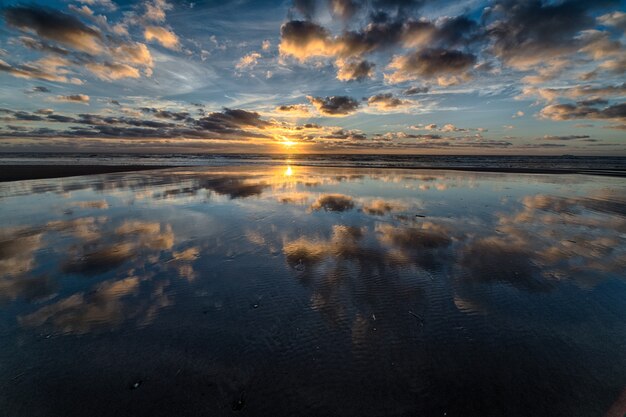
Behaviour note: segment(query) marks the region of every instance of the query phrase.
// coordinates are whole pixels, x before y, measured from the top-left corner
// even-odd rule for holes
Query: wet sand
[[[16,181],[38,179],[46,179],[68,177],[109,173],[137,171],[170,168],[170,166],[125,165],[0,165],[0,182]]]
[[[0,182],[58,178],[88,175],[163,169],[179,167],[177,165],[0,165]],[[401,168],[420,171],[433,170],[442,170],[476,172],[509,173],[536,174],[577,174],[596,175],[626,178],[626,171],[611,169],[542,169],[515,167],[449,167],[434,166],[430,167],[405,167]],[[327,165],[328,168],[350,168],[350,166],[339,164]],[[366,168],[373,169],[382,169],[391,167],[371,165]],[[308,164],[294,163],[293,166],[309,166]]]
[[[626,381],[625,328],[626,302],[626,183],[620,178],[580,175],[481,173],[446,170],[370,169],[248,165],[187,168],[0,183],[0,416],[84,417],[88,416],[313,416],[615,417],[623,415]]]

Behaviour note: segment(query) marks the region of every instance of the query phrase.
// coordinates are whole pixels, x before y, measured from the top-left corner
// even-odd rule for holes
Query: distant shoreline
[[[114,173],[165,169],[183,167],[179,165],[29,165],[23,164],[21,165],[0,165],[0,182],[59,178]],[[451,166],[422,166],[418,167],[379,165],[355,166],[347,164],[328,164],[320,165],[295,162],[290,165],[297,166],[372,169],[397,169],[420,170],[443,170],[477,172],[506,173],[535,174],[573,174],[596,175],[626,178],[626,170],[605,169],[557,169],[510,167],[473,167]],[[202,168],[201,164],[192,166],[183,166],[187,168]],[[207,164],[206,168],[219,168]]]

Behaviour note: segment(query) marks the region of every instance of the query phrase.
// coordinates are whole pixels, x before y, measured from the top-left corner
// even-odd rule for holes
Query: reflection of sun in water
[[[288,166],[286,170],[285,171],[284,175],[288,177],[292,176],[293,174],[293,172],[291,166]]]

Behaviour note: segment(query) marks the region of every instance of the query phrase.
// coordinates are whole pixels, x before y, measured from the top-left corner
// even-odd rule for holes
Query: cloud
[[[582,46],[580,41],[575,38],[581,30],[592,28],[595,20],[589,14],[589,10],[613,3],[609,1],[585,2],[570,0],[556,3],[540,0],[519,2],[506,0],[497,2],[486,12],[486,18],[491,21],[487,29],[494,42],[493,47],[493,53],[506,64],[515,68],[525,70],[548,60],[552,60],[568,53],[574,52]]]
[[[286,114],[291,116],[300,117],[311,117],[311,113],[308,106],[303,104],[295,104],[293,105],[282,105],[275,108],[277,112]]]
[[[337,54],[338,49],[331,38],[329,32],[321,26],[309,21],[289,21],[281,26],[280,32],[281,36],[281,41],[279,45],[279,51],[281,55],[294,57],[301,62],[317,56],[327,57],[331,57]]]
[[[110,11],[114,11],[117,10],[117,5],[111,0],[77,0],[81,3],[82,3],[93,6],[101,7],[106,9]]]
[[[257,65],[259,57],[260,59],[262,55],[256,52],[253,52],[243,56],[234,67],[238,70],[241,71],[245,69],[251,69]]]
[[[172,10],[173,6],[165,0],[153,0],[151,1],[147,1],[144,3],[145,11],[144,17],[148,20],[158,22],[163,22],[165,19],[167,10]]]
[[[618,125],[614,125],[604,126],[604,128],[618,130],[626,130],[626,124],[620,124]]]
[[[87,26],[75,17],[53,9],[43,7],[27,6],[15,6],[4,9],[4,17],[8,25],[27,32],[33,32],[42,38],[54,41],[64,45],[69,46],[80,51],[97,54],[103,49],[102,36],[99,31]]]
[[[372,96],[367,99],[367,103],[369,107],[372,107],[382,111],[397,110],[401,110],[416,104],[414,101],[409,100],[405,100],[394,97],[392,93],[385,93]]]
[[[403,91],[404,96],[405,95],[412,95],[423,94],[427,93],[431,89],[427,86],[413,86]]]
[[[350,115],[357,111],[359,104],[358,100],[345,96],[333,96],[324,98],[320,97],[307,96],[307,98],[314,107],[323,115],[340,117]]]
[[[373,78],[375,65],[367,60],[346,60],[340,59],[335,62],[338,68],[337,79],[341,81],[363,81],[370,78]]]
[[[59,102],[63,102],[88,104],[90,100],[90,96],[83,94],[75,94],[73,95],[56,96],[54,100]]]
[[[610,33],[593,29],[583,31],[576,37],[583,45],[578,51],[585,53],[595,60],[598,60],[612,56],[618,56],[623,53],[621,44],[619,41],[610,39]]]
[[[196,123],[199,126],[206,129],[215,131],[226,130],[226,131],[231,130],[238,129],[245,126],[251,126],[263,129],[263,128],[271,126],[270,122],[263,120],[258,113],[239,109],[232,109],[226,108],[221,112],[214,112],[205,117],[200,118]]]
[[[112,57],[123,62],[136,65],[142,66],[149,70],[153,65],[153,60],[150,52],[146,45],[139,42],[126,41],[110,47],[110,53]],[[146,75],[150,75],[152,71],[146,71]]]
[[[0,71],[9,73],[13,76],[20,78],[32,79],[36,79],[48,81],[70,83],[79,85],[84,83],[79,79],[71,76],[68,68],[74,64],[63,57],[49,56],[40,59],[36,61],[16,66],[13,66],[0,59]]]
[[[555,104],[544,107],[540,112],[540,116],[544,118],[555,120],[593,119],[626,120],[626,103],[622,103],[610,105],[603,108],[597,107],[594,103],[578,102],[575,104]]]
[[[47,88],[48,87],[40,86],[36,86],[31,89],[31,92],[38,93],[49,93],[52,91]]]
[[[598,17],[598,22],[604,25],[618,28],[622,30],[626,31],[626,13],[619,11],[615,11]]]
[[[152,75],[153,59],[145,44],[121,38],[117,35],[106,32],[111,29],[104,16],[98,16],[100,29],[87,25],[74,16],[50,8],[32,6],[6,8],[4,14],[9,26],[26,33],[39,35],[39,39],[34,39],[28,36],[21,36],[20,41],[27,47],[48,55],[36,61],[17,65],[9,64],[3,61],[0,65],[0,71],[8,72],[16,77],[41,79],[50,81],[82,84],[81,80],[71,74],[84,68],[102,80],[111,81],[123,78],[139,78],[141,69],[146,76]],[[88,18],[95,19],[93,13],[86,5],[81,9],[75,9],[80,13],[86,13]]]
[[[590,135],[566,135],[562,136],[550,135],[545,135],[542,137],[536,139],[539,140],[562,141],[578,140],[585,139],[590,139]]]
[[[163,46],[167,48],[175,50],[179,48],[179,40],[177,35],[172,31],[163,27],[155,26],[146,26],[144,32],[144,36],[146,41],[150,41],[155,40]]]
[[[385,74],[385,79],[391,83],[398,83],[411,80],[436,77],[439,85],[448,85],[451,81],[455,83],[468,78],[468,70],[476,63],[476,57],[475,55],[455,50],[433,49],[427,49],[420,51],[411,53],[407,55],[397,56],[394,57],[388,67],[390,69],[395,71],[390,74]]]
[[[329,0],[329,7],[332,14],[344,20],[348,20],[352,18],[359,10],[361,6],[360,2],[352,0]]]
[[[626,83],[622,83],[624,84],[601,86],[582,85],[560,88],[543,88],[527,87],[523,89],[523,94],[518,98],[523,98],[536,96],[544,100],[549,103],[555,102],[559,98],[563,97],[568,98],[576,98],[588,96],[600,97],[611,96],[622,96],[626,95]]]
[[[426,20],[409,20],[404,23],[402,31],[402,42],[405,47],[416,48],[452,48],[470,45],[476,41],[481,40],[484,35],[481,28],[477,22],[464,15],[453,17],[443,17],[434,22]]]

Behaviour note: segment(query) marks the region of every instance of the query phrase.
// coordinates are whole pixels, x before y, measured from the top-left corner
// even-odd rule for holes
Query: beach
[[[439,169],[468,172],[516,173],[541,174],[584,174],[617,177],[626,177],[626,157],[552,156],[479,156],[377,155],[275,154],[224,154],[154,155],[116,154],[93,155],[85,154],[57,154],[16,153],[0,155],[0,182],[88,175],[181,167],[225,167],[235,165],[266,166],[284,165],[308,167],[351,168],[381,169],[386,168],[425,170],[435,170]]]
[[[448,170],[311,167],[281,164],[201,167],[195,166],[0,183],[0,300],[5,308],[0,319],[2,365],[0,408],[12,415],[74,416],[89,415],[329,415],[598,416],[616,408],[626,379],[623,350],[626,283],[623,272],[626,260],[626,190],[621,178],[594,175],[480,172]]]

